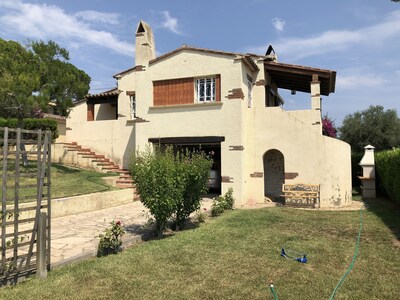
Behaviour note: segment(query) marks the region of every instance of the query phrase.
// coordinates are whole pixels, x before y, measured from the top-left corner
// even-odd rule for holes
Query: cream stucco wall
[[[255,61],[261,71],[251,71],[239,58],[232,55],[184,49],[163,59],[147,64],[145,70],[131,70],[118,76],[118,88],[120,92],[118,100],[119,120],[86,122],[86,103],[76,105],[67,122],[67,140],[77,142],[111,158],[122,167],[126,167],[133,150],[144,150],[149,143],[149,138],[222,136],[226,139],[221,144],[221,176],[230,178],[230,182],[221,183],[223,194],[232,186],[237,205],[264,202],[264,179],[263,156],[268,150],[277,149],[284,155],[285,173],[298,173],[294,179],[286,179],[286,183],[321,184],[321,207],[345,206],[351,204],[350,146],[340,141],[322,136],[320,124],[316,124],[320,118],[320,110],[285,111],[279,107],[265,107],[265,86],[255,84],[252,89],[252,100],[249,106],[248,96],[247,75],[251,76],[254,83],[264,80],[271,84],[269,77],[264,71],[264,63],[262,59]],[[214,76],[219,74],[221,81],[221,102],[187,104],[157,107],[153,107],[153,81],[182,78]],[[128,92],[135,92],[137,119],[131,120]],[[228,99],[231,90],[241,88],[245,99]],[[240,146],[233,150],[231,146]]]
[[[315,131],[313,127],[304,123],[279,107],[273,108],[258,108],[253,109],[254,122],[252,123],[254,136],[248,139],[248,149],[252,154],[248,156],[250,162],[246,177],[251,183],[247,195],[248,201],[259,202],[264,196],[264,177],[269,175],[264,173],[263,177],[251,178],[250,174],[256,172],[263,173],[263,155],[269,150],[274,149],[278,150],[284,155],[284,168],[286,173],[299,173],[295,179],[286,179],[284,183],[320,184],[320,197],[321,207],[347,206],[351,204],[351,189],[350,148],[348,144],[335,139],[323,136]]]
[[[134,134],[134,126],[128,122],[128,117],[120,117],[116,120],[111,120],[87,121],[87,106],[85,102],[82,102],[74,107],[67,121],[67,128],[66,141],[71,142],[76,142],[84,147],[87,147],[99,154],[105,155],[122,168],[127,168],[130,157],[135,148]]]
[[[221,143],[221,176],[230,177],[232,182],[222,182],[222,193],[226,192],[229,187],[233,187],[235,193],[240,197],[244,191],[244,182],[242,177],[244,162],[244,153],[240,151],[230,151],[228,146],[243,145],[243,137],[242,110],[247,103],[241,99],[229,99],[225,98],[232,89],[243,87],[242,70],[242,62],[234,61],[231,56],[212,55],[190,51],[183,51],[164,60],[151,64],[146,71],[136,72],[136,87],[136,93],[138,117],[142,118],[149,122],[136,124],[138,148],[144,150],[149,138],[166,137],[187,137],[210,136],[225,136],[225,141]],[[221,78],[221,102],[209,103],[198,103],[165,107],[153,107],[153,87],[152,82],[156,80],[193,77],[203,77],[210,76],[220,74]]]

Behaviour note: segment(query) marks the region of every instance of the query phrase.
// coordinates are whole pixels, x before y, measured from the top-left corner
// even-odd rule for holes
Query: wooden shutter
[[[216,92],[215,90],[216,94],[216,102],[220,102],[221,100],[221,79],[219,73],[218,75],[216,75],[215,84]]]
[[[87,121],[94,121],[94,106],[96,105],[92,104],[89,104],[88,102],[87,107]]]
[[[184,78],[182,79],[178,79],[155,81],[153,83],[153,106],[161,106],[183,104],[189,104],[194,103],[194,78]]]

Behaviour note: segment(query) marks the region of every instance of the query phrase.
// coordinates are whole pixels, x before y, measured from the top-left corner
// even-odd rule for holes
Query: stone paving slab
[[[52,219],[51,244],[51,265],[53,268],[75,261],[95,256],[96,254],[99,241],[98,235],[102,233],[110,226],[110,222],[120,220],[125,228],[127,233],[123,236],[123,246],[127,246],[136,243],[141,242],[141,235],[145,232],[146,224],[148,221],[148,211],[139,200],[131,203],[105,209],[73,215],[62,217]],[[207,209],[211,208],[212,200],[208,198],[203,200],[202,207]]]
[[[137,226],[145,224],[148,220],[146,216],[147,211],[143,206],[139,200],[131,203],[115,207],[52,219],[51,243],[51,265],[54,267],[82,258],[95,256],[99,240],[98,235],[104,232],[105,229],[110,226],[110,222],[120,220],[124,226],[136,225]],[[133,232],[127,231],[124,239],[128,240],[133,236],[138,235]]]

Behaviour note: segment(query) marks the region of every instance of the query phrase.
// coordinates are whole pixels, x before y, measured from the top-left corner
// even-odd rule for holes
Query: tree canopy
[[[385,111],[384,107],[379,105],[375,106],[371,105],[368,109],[350,114],[345,117],[342,125],[339,129],[340,133],[340,139],[350,144],[353,152],[360,152],[369,144],[373,145],[378,151],[381,150],[390,149],[394,147],[400,147],[400,120],[395,109],[390,109]]]
[[[90,78],[85,72],[77,68],[69,62],[69,54],[67,50],[61,47],[52,41],[46,43],[42,41],[30,42],[26,47],[17,42],[0,39],[0,117],[14,117],[19,119],[23,119],[30,116],[36,110],[48,111],[50,101],[55,104],[54,109],[56,113],[67,117],[74,101],[82,98],[89,91]]]

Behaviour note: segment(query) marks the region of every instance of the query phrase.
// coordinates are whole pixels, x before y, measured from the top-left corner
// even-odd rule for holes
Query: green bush
[[[50,119],[49,119],[28,118],[23,120],[23,128],[29,130],[38,130],[40,129],[44,131],[48,130],[52,132],[52,142],[54,142],[58,137],[59,136],[57,126],[57,121]],[[0,118],[0,127],[18,128],[18,120],[16,119],[8,119]],[[36,139],[36,135],[31,137],[28,137],[28,135],[24,135],[24,138],[30,139],[31,138]]]
[[[113,221],[109,224],[112,226],[105,230],[105,233],[99,235],[100,241],[98,246],[97,257],[105,256],[111,254],[115,254],[122,251],[121,244],[122,246],[122,237],[125,233],[125,232],[120,221]]]
[[[223,196],[219,196],[214,199],[213,202],[211,209],[211,216],[214,217],[221,215],[225,210],[232,210],[234,205],[233,190],[232,188],[229,188],[227,193]]]
[[[176,224],[178,229],[183,227],[186,219],[192,213],[199,209],[200,209],[200,203],[202,195],[206,194],[208,190],[207,183],[210,169],[212,165],[212,161],[206,158],[204,154],[195,152],[191,153],[188,152],[181,154],[180,159],[176,162],[177,166],[184,176],[185,188],[182,196],[176,204]]]
[[[149,147],[145,152],[138,152],[136,156],[132,158],[130,166],[131,174],[141,201],[154,217],[156,221],[156,227],[158,235],[161,236],[168,220],[174,216],[178,230],[183,225],[186,218],[193,212],[199,209],[201,197],[207,190],[207,180],[212,161],[207,159],[203,154],[195,153],[183,153],[175,155],[172,147],[167,147],[163,152],[158,146],[152,152]]]
[[[393,149],[395,150],[390,150],[378,152],[375,154],[376,166],[376,171],[381,185],[387,193],[391,199],[399,203],[400,203],[400,149]]]

